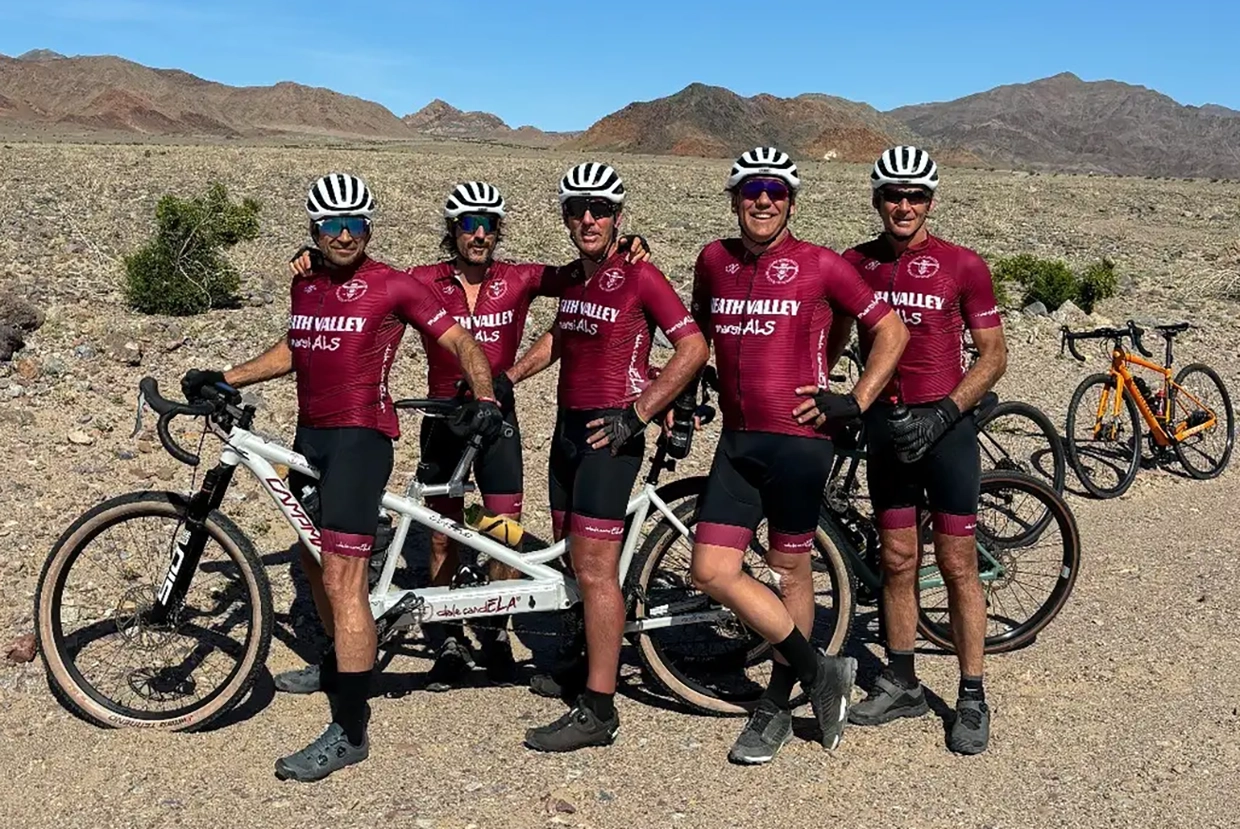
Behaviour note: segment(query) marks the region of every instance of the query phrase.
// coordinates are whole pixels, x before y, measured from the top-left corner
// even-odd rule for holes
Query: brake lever
[[[138,436],[142,428],[143,412],[147,405],[144,392],[140,389],[137,396],[137,406],[134,429],[130,436],[131,439]]]

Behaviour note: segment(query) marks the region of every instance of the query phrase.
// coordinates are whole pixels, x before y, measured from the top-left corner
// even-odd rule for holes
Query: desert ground
[[[316,736],[326,719],[324,699],[273,694],[268,676],[224,726],[198,734],[100,730],[73,717],[52,698],[40,662],[0,662],[0,810],[11,827],[333,826],[833,827],[1228,827],[1240,812],[1240,641],[1234,633],[1240,614],[1240,521],[1235,517],[1240,485],[1234,466],[1214,481],[1193,481],[1171,470],[1143,470],[1126,496],[1105,503],[1068,494],[1084,541],[1083,569],[1068,605],[1032,648],[987,660],[988,696],[994,712],[990,751],[967,759],[948,753],[939,715],[848,732],[834,754],[798,738],[765,768],[732,767],[725,755],[743,721],[692,715],[650,702],[634,665],[625,667],[618,744],[565,756],[538,756],[520,745],[525,728],[559,716],[561,703],[484,682],[444,695],[420,690],[430,660],[415,637],[387,668],[374,701],[371,759],[312,786],[275,780],[271,763]],[[557,153],[473,147],[362,148],[51,144],[11,143],[0,160],[0,289],[34,303],[47,317],[13,361],[0,366],[0,644],[33,631],[33,594],[42,563],[58,534],[81,512],[104,498],[135,489],[186,489],[191,475],[146,436],[130,439],[137,381],[149,373],[171,390],[185,369],[241,362],[283,335],[287,309],[287,257],[305,239],[304,194],[313,178],[335,168],[364,175],[381,207],[372,252],[401,266],[437,259],[442,199],[455,181],[481,177],[501,187],[510,207],[502,256],[564,262],[573,254],[555,208],[555,181],[578,158]],[[1124,276],[1122,294],[1101,304],[1094,320],[1192,321],[1199,326],[1180,338],[1179,361],[1206,360],[1234,391],[1240,387],[1237,305],[1214,294],[1219,282],[1240,276],[1240,183],[947,170],[933,221],[934,232],[993,256],[1026,252],[1082,264],[1109,255]],[[142,317],[123,306],[121,257],[147,237],[160,195],[200,193],[213,178],[263,204],[261,236],[228,254],[243,274],[243,307],[184,319]],[[686,295],[693,261],[703,243],[736,230],[721,190],[728,162],[624,156],[611,159],[629,186],[624,226],[647,237],[657,263]],[[254,539],[269,566],[279,627],[267,665],[272,673],[301,665],[317,626],[304,601],[294,604],[296,569],[286,552],[292,538],[252,482],[239,479],[224,508]],[[1086,367],[1059,355],[1059,321],[1022,316],[1017,305],[1004,314],[1011,355],[1000,395],[1035,403],[1061,425],[1073,386],[1106,362],[1095,348]],[[864,166],[808,162],[793,227],[798,235],[840,250],[876,232]],[[554,369],[518,389],[527,475],[527,527],[548,538],[545,468]],[[258,428],[291,441],[295,419],[293,384],[283,379],[259,388]],[[947,709],[956,700],[954,659],[919,656],[919,674]],[[403,396],[423,393],[425,360],[408,335],[391,384]],[[393,481],[405,481],[417,464],[416,421],[406,418]],[[681,474],[705,472],[718,430],[713,425],[698,437]],[[882,649],[860,635],[851,646],[869,682]],[[544,331],[554,306],[537,301],[526,339]]]

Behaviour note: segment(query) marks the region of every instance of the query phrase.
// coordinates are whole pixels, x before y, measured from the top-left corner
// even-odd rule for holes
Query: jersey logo
[[[782,285],[790,282],[799,274],[799,265],[795,260],[787,258],[781,258],[769,264],[765,273],[767,279],[772,283]]]
[[[502,298],[506,293],[508,289],[508,285],[506,280],[499,279],[488,282],[486,289],[487,295],[493,299],[498,300]]]
[[[734,274],[739,271],[740,267],[740,263],[734,262],[728,264],[725,268],[726,272],[730,274]]]
[[[609,269],[599,274],[598,284],[602,291],[612,292],[620,288],[624,281],[625,275],[623,271],[619,269]]]
[[[342,302],[352,302],[362,297],[368,291],[368,285],[366,281],[356,277],[344,283],[337,288],[336,295],[337,299]]]
[[[930,278],[939,272],[940,265],[937,259],[929,255],[921,255],[909,261],[908,266],[908,272],[916,278]]]
[[[303,288],[303,292],[308,294],[314,292],[317,286],[313,283],[308,283]]]
[[[877,260],[870,260],[866,263],[865,268],[866,270],[871,271],[876,270],[880,266],[880,262]]]

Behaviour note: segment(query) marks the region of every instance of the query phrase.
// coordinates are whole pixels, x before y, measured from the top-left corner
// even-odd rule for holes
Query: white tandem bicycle
[[[156,430],[163,447],[177,460],[194,467],[201,461],[172,436],[171,421],[178,416],[203,418],[204,430],[224,441],[218,463],[205,474],[197,492],[138,491],[111,498],[86,511],[61,535],[45,562],[36,594],[37,639],[51,689],[68,710],[99,726],[194,730],[205,727],[242,701],[263,671],[275,623],[269,582],[252,541],[219,508],[238,465],[250,471],[316,559],[320,556],[318,527],[274,465],[319,477],[304,457],[250,430],[256,410],[225,384],[207,390],[207,401],[186,404],[163,398],[153,377],[141,380],[135,436],[140,430],[144,405],[158,413]],[[771,648],[731,613],[692,587],[689,572],[692,530],[704,477],[684,478],[658,487],[659,474],[676,466],[661,435],[646,480],[629,503],[619,574],[629,612],[625,632],[653,686],[699,712],[742,715],[756,702],[769,675]],[[474,434],[449,483],[430,487],[411,480],[403,495],[385,492],[381,505],[395,520],[390,542],[373,553],[383,561],[369,598],[382,646],[399,633],[433,620],[464,620],[499,614],[579,611],[580,597],[571,575],[552,565],[567,554],[566,541],[522,553],[424,506],[423,498],[439,495],[461,496],[475,488],[466,479],[482,440]],[[524,577],[456,586],[393,589],[392,580],[407,534],[414,523],[443,533],[479,553],[514,567]],[[834,612],[833,600],[850,594],[849,573],[822,555],[814,556],[818,606],[812,639],[828,653],[839,653],[848,637],[850,611]],[[764,566],[761,527],[745,559],[748,571],[778,591],[777,578]],[[460,400],[413,399],[396,401],[397,408],[447,417]],[[709,421],[715,411],[704,402],[697,411]]]

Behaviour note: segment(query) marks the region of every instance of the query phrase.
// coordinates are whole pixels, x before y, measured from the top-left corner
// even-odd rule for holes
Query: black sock
[[[615,715],[614,698],[614,693],[606,694],[587,688],[581,694],[582,705],[590,710],[601,720],[609,720]]]
[[[343,727],[350,743],[355,746],[360,745],[364,739],[367,723],[367,701],[369,696],[372,674],[371,670],[360,672],[337,672],[336,683],[338,695],[338,703],[335,707],[334,721]]]
[[[982,676],[970,677],[962,675],[960,681],[958,688],[958,699],[966,699],[978,701],[985,701],[983,682]]]
[[[780,708],[784,710],[791,710],[790,699],[793,686],[797,680],[796,672],[788,665],[775,661],[773,664],[771,678],[763,697],[773,702]]]
[[[907,687],[914,688],[918,683],[914,667],[914,651],[900,651],[887,648],[888,665],[893,675]]]
[[[320,688],[326,693],[334,693],[336,690],[338,671],[334,646],[329,644],[329,648],[327,652],[324,656],[320,664]]]
[[[802,683],[802,686],[807,692],[817,677],[818,669],[818,657],[813,647],[802,633],[794,626],[791,632],[783,641],[773,644],[777,651],[783,656]]]

